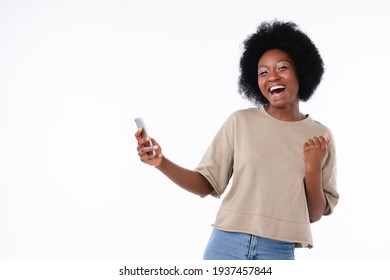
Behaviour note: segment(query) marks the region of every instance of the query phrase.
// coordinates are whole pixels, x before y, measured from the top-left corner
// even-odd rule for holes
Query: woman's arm
[[[321,219],[327,203],[325,197],[323,190],[322,183],[322,162],[326,156],[328,147],[329,138],[326,132],[324,136],[314,137],[305,142],[304,147],[305,175],[305,186],[306,196],[309,213],[310,222],[315,222]]]
[[[140,160],[147,164],[155,167],[159,170],[175,183],[184,189],[195,194],[203,197],[209,195],[213,190],[213,188],[207,179],[199,173],[195,171],[184,168],[174,163],[162,155],[162,149],[154,139],[149,137],[145,138],[142,138],[142,128],[140,128],[135,134],[138,144],[137,149]],[[145,146],[146,141],[147,142],[151,140],[154,146],[149,147]],[[147,153],[154,150],[156,153],[155,157]]]
[[[179,166],[166,158],[162,156],[160,165],[155,167],[158,169],[175,183],[184,189],[197,195],[204,197],[210,194],[213,190],[212,186],[206,178],[199,173],[195,171],[189,170]]]

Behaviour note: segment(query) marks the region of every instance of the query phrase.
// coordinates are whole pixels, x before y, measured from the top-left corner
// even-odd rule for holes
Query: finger
[[[158,143],[155,139],[151,137],[148,137],[144,139],[149,139],[145,141],[149,142],[148,141],[152,143],[152,147],[153,146],[157,147],[155,148],[158,149],[160,148]]]
[[[313,142],[318,145],[319,144],[321,144],[321,138],[323,137],[319,136],[321,137],[316,136],[314,137],[313,138]]]
[[[311,143],[311,139],[309,139],[304,143],[304,147],[307,148],[311,146],[312,144]]]
[[[324,138],[326,142],[327,143],[331,142],[330,141],[329,135],[326,131],[324,134]]]
[[[307,143],[311,146],[312,146],[316,145],[316,141],[318,144],[318,140],[316,140],[316,137],[314,137],[312,138],[307,140]]]
[[[155,158],[154,157],[153,155],[149,155],[147,152],[143,151],[140,150],[138,154],[139,154],[139,157],[141,161],[145,162],[151,159],[151,158]]]
[[[141,157],[145,155],[151,156],[150,155],[152,154],[149,152],[155,151],[157,155],[157,150],[159,149],[158,145],[154,145],[152,146],[142,146],[137,149],[138,151],[139,156],[141,156]],[[152,155],[151,158],[156,157]]]
[[[147,137],[145,138],[139,138],[138,141],[139,145],[143,146],[143,145],[147,144],[147,146],[149,146],[149,142],[153,140],[152,139],[151,137]]]
[[[137,140],[142,139],[142,135],[141,137],[142,133],[142,129],[144,128],[140,127],[135,134],[135,136]]]
[[[317,148],[321,148],[325,147],[326,143],[324,138],[322,136],[318,137],[316,136],[312,138],[307,141],[309,143],[309,147]]]
[[[326,139],[322,136],[319,136],[318,139],[321,145],[326,145],[327,143]]]

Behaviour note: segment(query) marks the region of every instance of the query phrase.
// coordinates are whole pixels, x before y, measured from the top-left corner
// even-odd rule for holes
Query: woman
[[[154,139],[141,137],[142,128],[135,133],[138,143],[137,151],[142,161],[157,168],[177,184],[187,190],[203,197],[210,194],[217,197],[222,195],[231,179],[232,184],[222,203],[217,215],[212,233],[204,255],[204,259],[294,259],[294,251],[296,247],[313,247],[310,224],[331,213],[338,202],[339,197],[336,187],[336,157],[333,137],[329,129],[309,116],[300,112],[299,105],[300,101],[307,101],[312,95],[320,82],[324,71],[322,58],[313,42],[292,22],[263,22],[254,34],[250,35],[244,42],[244,49],[240,62],[239,92],[254,103],[256,107],[234,112],[225,122],[208,148],[200,163],[195,170],[186,169],[175,164],[164,156],[160,147]],[[153,143],[152,148],[144,145],[150,139]],[[156,156],[149,156],[146,152],[156,151]]]

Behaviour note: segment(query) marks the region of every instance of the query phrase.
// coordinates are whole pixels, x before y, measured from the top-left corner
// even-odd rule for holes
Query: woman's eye
[[[280,71],[286,70],[288,67],[283,65],[284,66],[279,66],[278,69]]]
[[[258,75],[261,76],[261,77],[266,75],[267,73],[267,71],[259,71]]]

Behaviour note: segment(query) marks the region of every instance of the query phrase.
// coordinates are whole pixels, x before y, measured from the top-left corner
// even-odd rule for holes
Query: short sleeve
[[[234,140],[235,122],[234,115],[231,115],[225,122],[217,133],[207,149],[203,157],[195,170],[205,177],[210,183],[214,189],[211,195],[219,198],[224,192],[228,184],[233,173]]]
[[[328,133],[330,138],[329,149],[328,148],[329,153],[324,165],[323,170],[323,176],[322,180],[323,188],[327,204],[325,209],[323,215],[328,215],[332,214],[333,210],[338,203],[339,199],[339,194],[337,188],[337,182],[336,153],[335,142],[333,136],[330,131]]]

